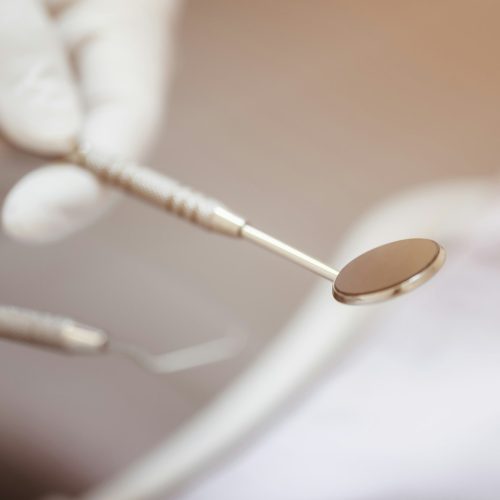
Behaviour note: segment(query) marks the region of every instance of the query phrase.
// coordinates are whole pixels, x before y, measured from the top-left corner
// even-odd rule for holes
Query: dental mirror
[[[432,277],[445,262],[445,250],[433,240],[418,238],[396,241],[373,249],[356,258],[339,271],[251,225],[246,219],[231,211],[218,201],[179,183],[154,170],[134,164],[109,161],[100,157],[87,148],[81,146],[66,158],[94,174],[102,181],[200,226],[220,234],[244,239],[293,262],[332,282],[334,299],[346,304],[361,304],[381,301],[414,289]]]

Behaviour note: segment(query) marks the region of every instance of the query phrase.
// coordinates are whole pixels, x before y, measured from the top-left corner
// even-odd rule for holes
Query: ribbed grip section
[[[150,168],[119,161],[109,161],[97,156],[90,151],[79,150],[71,155],[69,159],[90,171],[104,182],[115,186],[139,198],[208,229],[236,236],[246,221],[225,209],[221,203],[194,190]]]
[[[0,338],[68,352],[87,353],[100,351],[107,343],[108,339],[106,334],[99,330],[79,324],[70,319],[39,312],[27,309],[10,306],[0,306]]]

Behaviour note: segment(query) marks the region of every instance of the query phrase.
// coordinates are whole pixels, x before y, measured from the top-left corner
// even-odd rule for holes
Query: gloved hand
[[[6,139],[20,147],[46,156],[62,156],[69,153],[79,142],[101,156],[138,161],[143,157],[153,137],[162,109],[171,61],[170,54],[171,36],[178,1],[172,0],[0,0],[0,126]],[[110,205],[113,195],[89,173],[71,164],[51,163],[26,175],[9,193],[4,203],[2,215],[3,227],[8,234],[20,240],[39,243],[57,240],[92,222]]]

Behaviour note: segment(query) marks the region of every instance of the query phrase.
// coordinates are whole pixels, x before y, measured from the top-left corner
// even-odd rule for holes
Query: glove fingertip
[[[48,112],[44,109],[36,109],[32,107],[24,112],[7,112],[9,119],[2,120],[3,131],[10,141],[23,148],[42,155],[62,155],[68,153],[75,147],[81,124],[81,114],[79,110],[71,107],[64,112]]]
[[[60,240],[91,223],[101,215],[111,204],[114,198],[109,191],[96,180],[92,175],[75,166],[69,165],[52,165],[37,170],[27,175],[10,191],[5,200],[2,212],[2,224],[5,232],[14,239],[23,242],[35,244],[51,243]]]
[[[48,243],[57,239],[55,234],[50,228],[50,220],[42,220],[44,214],[37,214],[35,221],[29,208],[23,207],[22,204],[18,203],[15,196],[6,198],[2,212],[2,227],[4,232],[12,239],[23,243],[38,244]]]

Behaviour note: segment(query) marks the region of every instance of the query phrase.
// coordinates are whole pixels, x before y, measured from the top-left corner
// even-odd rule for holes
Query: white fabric
[[[0,8],[0,126],[5,136],[16,145],[39,154],[61,155],[70,152],[78,140],[101,155],[140,161],[148,149],[158,122],[165,90],[166,74],[170,70],[168,54],[171,44],[169,36],[175,14],[176,0],[87,0],[42,2],[37,0],[1,0]],[[29,242],[45,242],[57,240],[93,221],[110,205],[113,195],[89,174],[72,166],[48,165],[26,176],[9,194],[4,203],[2,217],[4,229],[13,237]],[[72,74],[70,63],[75,65],[77,77]]]
[[[462,195],[462,202],[483,192],[483,202],[465,209],[471,216],[480,204],[484,212],[468,228],[462,218],[461,235],[447,240],[449,260],[439,275],[421,289],[387,304],[382,314],[374,315],[362,341],[339,366],[333,368],[303,397],[287,408],[261,433],[251,435],[243,448],[232,454],[186,491],[176,496],[176,500],[247,500],[259,498],[277,500],[388,499],[497,499],[500,486],[500,438],[498,432],[500,401],[497,396],[500,379],[500,317],[498,311],[500,272],[500,204],[487,205],[486,189],[472,189],[469,197]],[[453,208],[451,201],[459,189],[454,189],[451,196],[438,186],[434,194],[441,190],[443,210]],[[409,225],[416,227],[407,210],[399,212],[393,203],[393,224],[403,212]],[[436,208],[438,200],[427,190],[427,206]],[[390,232],[391,220],[386,218],[386,230]],[[436,217],[444,217],[444,211],[435,211]]]

